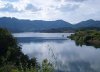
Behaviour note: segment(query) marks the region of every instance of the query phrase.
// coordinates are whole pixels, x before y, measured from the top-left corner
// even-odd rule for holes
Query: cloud
[[[8,4],[4,4],[6,5],[2,8],[0,8],[0,11],[3,12],[17,12],[19,11],[15,8],[14,8],[12,4],[6,3]]]
[[[63,5],[59,8],[56,8],[56,9],[61,11],[64,12],[68,12],[73,11],[79,8],[79,5],[74,4],[76,5],[72,4],[66,4],[68,5]]]
[[[28,4],[25,9],[28,10],[33,11],[31,12],[39,11],[42,9],[38,8],[32,4]]]
[[[0,0],[3,1],[14,2],[18,1],[20,0]]]
[[[87,0],[64,0],[66,1],[70,1],[77,2],[82,2]]]
[[[79,2],[88,1],[86,0],[56,0],[54,1],[65,2]]]

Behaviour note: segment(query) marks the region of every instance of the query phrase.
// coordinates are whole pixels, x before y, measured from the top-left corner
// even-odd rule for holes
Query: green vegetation
[[[21,52],[21,48],[18,43],[17,43],[15,38],[12,36],[10,32],[4,29],[1,29],[0,27],[0,72],[53,72],[53,65],[50,63],[49,63],[47,59],[43,61],[42,65],[41,65],[37,62],[36,58],[29,59],[27,55],[25,55]]]
[[[74,39],[77,45],[82,45],[80,46],[84,45],[88,45],[93,46],[97,48],[100,48],[100,31],[94,30],[84,30],[86,31],[80,30],[82,31],[77,31],[76,33],[71,35],[70,37],[73,41]]]

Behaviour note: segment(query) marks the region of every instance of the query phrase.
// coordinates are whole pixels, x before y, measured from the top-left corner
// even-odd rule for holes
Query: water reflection
[[[44,39],[46,40],[42,39],[31,39],[33,38],[27,39],[25,41],[25,37],[24,39],[20,38],[21,39],[18,39],[21,45],[22,45],[22,49],[23,53],[28,55],[30,58],[35,57],[36,57],[39,62],[40,62],[44,59],[46,58],[50,60],[52,62],[54,62],[56,57],[58,64],[59,72],[100,72],[100,49],[95,49],[94,47],[90,46],[84,46],[86,45],[81,46],[77,46],[74,41],[70,40],[71,39],[65,40],[60,40]],[[55,58],[51,55],[54,55],[51,53],[54,53]],[[52,36],[55,36],[53,33]],[[59,36],[59,34],[55,35],[58,36]],[[64,35],[68,35],[70,34],[66,34]],[[58,72],[58,68],[57,71]],[[61,34],[60,35],[61,37]],[[27,41],[28,40],[30,41]]]
[[[56,37],[58,38],[52,37],[45,37],[47,38],[41,37],[17,37],[17,41],[20,43],[32,43],[32,42],[36,43],[47,42],[47,41],[50,42],[56,42],[60,43],[68,39],[66,36],[66,38],[62,38]]]

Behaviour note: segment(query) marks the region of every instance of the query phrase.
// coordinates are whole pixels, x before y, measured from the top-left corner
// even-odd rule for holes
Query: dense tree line
[[[42,72],[53,72],[51,70],[53,69],[51,64],[46,60],[43,61],[42,66],[40,65],[39,64],[36,59],[37,58],[28,59],[30,58],[26,55],[25,55],[21,52],[21,48],[14,37],[13,37],[9,31],[5,29],[0,28],[0,72],[39,72],[37,71]]]
[[[100,48],[100,31],[94,30],[81,30],[77,31],[74,35],[73,33],[70,37],[73,41],[74,39],[76,43],[78,45],[88,45],[93,46],[97,48]]]

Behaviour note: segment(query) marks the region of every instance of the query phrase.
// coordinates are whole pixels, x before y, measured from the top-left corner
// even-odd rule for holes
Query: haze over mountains
[[[62,20],[50,21],[36,20],[33,21],[29,20],[25,20],[13,18],[7,17],[1,17],[0,20],[0,27],[2,28],[6,28],[12,32],[61,32],[75,30],[82,28],[96,28],[100,29],[100,21],[96,21],[91,19],[86,21],[83,21],[79,23],[73,25],[73,24],[66,22]]]

